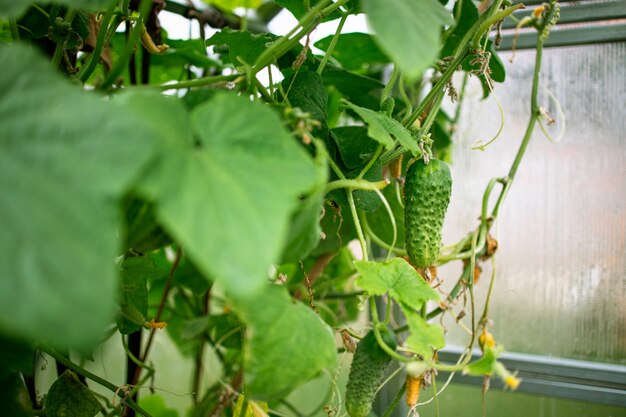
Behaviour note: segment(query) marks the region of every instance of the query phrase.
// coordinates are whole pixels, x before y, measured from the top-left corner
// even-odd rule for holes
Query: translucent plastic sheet
[[[545,49],[540,90],[540,103],[558,122],[548,130],[556,138],[563,121],[551,94],[559,101],[566,118],[566,130],[561,142],[553,143],[545,138],[538,126],[493,231],[501,244],[496,256],[497,276],[490,312],[493,319],[492,332],[508,351],[626,364],[626,118],[623,113],[626,102],[626,43]],[[509,63],[510,53],[500,54],[507,67],[507,81],[495,89],[504,109],[505,126],[501,136],[483,152],[469,149],[471,144],[479,139],[486,141],[494,135],[500,124],[500,115],[493,97],[481,102],[482,91],[475,78],[469,85],[467,100],[463,103],[462,122],[456,137],[452,168],[456,180],[444,233],[444,244],[456,241],[477,225],[483,191],[490,178],[505,176],[515,156],[529,117],[529,102],[535,52],[530,50],[516,52],[513,64]],[[485,262],[482,276],[476,290],[479,315],[481,311],[491,272],[491,262]],[[450,331],[451,343],[461,345],[466,343],[468,336],[448,318],[444,322]],[[442,268],[440,273],[449,285],[456,281],[462,266],[458,263]]]

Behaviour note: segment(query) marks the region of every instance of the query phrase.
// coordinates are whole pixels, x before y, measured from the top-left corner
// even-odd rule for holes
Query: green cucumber
[[[347,412],[350,417],[365,417],[370,413],[376,392],[386,373],[392,359],[379,345],[372,330],[358,343],[351,366],[346,389],[346,408]],[[386,345],[394,351],[396,347],[396,343],[394,338],[389,331],[383,328],[381,332],[381,336]]]
[[[404,191],[405,201],[405,241],[406,249],[412,264],[419,268],[427,268],[435,264],[439,256],[441,241],[441,233],[444,219],[450,199],[452,183],[449,167],[445,162],[435,159],[430,159],[430,163],[426,164],[421,160],[415,161],[409,168],[406,174]]]

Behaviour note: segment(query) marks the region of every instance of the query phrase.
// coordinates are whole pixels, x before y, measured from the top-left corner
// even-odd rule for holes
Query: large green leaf
[[[101,405],[97,399],[86,386],[81,383],[74,372],[67,370],[52,385],[45,399],[45,404],[46,416],[51,417],[93,417],[100,411]]]
[[[181,243],[190,257],[203,273],[217,281],[233,294],[252,294],[265,282],[269,266],[277,261],[284,243],[289,217],[296,205],[298,196],[312,189],[317,180],[315,165],[312,160],[284,128],[280,120],[267,106],[224,92],[194,109],[191,122],[199,146],[175,146],[163,155],[147,176],[141,187],[144,193],[157,201],[157,216],[165,229]]]
[[[401,258],[394,258],[387,262],[355,261],[355,265],[360,275],[356,282],[357,286],[365,290],[371,295],[383,295],[387,293],[397,301],[405,304],[414,309],[420,309],[425,302],[429,300],[440,300],[439,294],[434,290],[421,278],[417,272],[408,262]]]
[[[28,0],[0,0],[0,17],[15,17],[20,15],[26,8],[32,4],[32,2]],[[70,7],[93,11],[101,10],[113,3],[113,0],[59,0],[54,3],[66,5]]]
[[[0,280],[0,332],[15,337],[62,346],[86,345],[93,342],[113,315],[116,298],[117,269],[113,261],[118,249],[118,200],[127,190],[140,170],[153,155],[159,134],[121,102],[101,100],[95,95],[72,86],[52,69],[48,63],[32,51],[20,46],[0,46],[0,61],[6,64],[0,75],[0,187],[5,197],[0,200],[0,262],[3,266],[3,274]]]
[[[440,47],[440,34],[443,25],[452,24],[453,20],[451,14],[436,0],[388,0],[384,1],[376,0],[362,0],[364,10],[375,33],[382,49],[388,53],[407,77],[415,79],[436,60]]]
[[[382,64],[391,62],[389,57],[381,51],[371,34],[355,32],[342,34],[341,33],[331,55],[345,68],[351,70],[358,70],[365,66],[369,66],[378,63]],[[316,47],[324,51],[328,50],[334,35],[330,35],[315,43]]]
[[[359,115],[368,126],[368,136],[383,145],[389,150],[394,148],[395,144],[394,138],[409,151],[416,156],[420,151],[416,140],[412,137],[410,133],[401,123],[381,112],[377,112],[367,108],[361,107],[346,101],[344,104]]]
[[[285,288],[275,285],[267,285],[259,296],[241,301],[235,301],[235,307],[246,324],[248,341],[245,345],[245,372],[246,390],[254,398],[264,400],[282,398],[299,385],[315,377],[324,369],[334,368],[336,361],[336,346],[332,330],[325,324],[315,312],[301,303],[294,303]]]

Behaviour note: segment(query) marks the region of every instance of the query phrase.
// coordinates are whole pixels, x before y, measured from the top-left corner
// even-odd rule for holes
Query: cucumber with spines
[[[350,417],[365,417],[370,413],[376,392],[393,359],[378,344],[373,329],[358,343],[356,349],[351,366],[346,389],[346,408],[347,412]],[[383,328],[380,332],[384,342],[390,349],[395,350],[396,344],[394,337],[387,329]]]
[[[404,194],[405,198],[405,246],[412,264],[419,268],[427,268],[435,264],[439,256],[441,241],[441,233],[444,219],[451,196],[452,179],[448,165],[444,162],[436,159],[431,159],[426,165],[423,160],[417,160],[408,168],[405,178]]]

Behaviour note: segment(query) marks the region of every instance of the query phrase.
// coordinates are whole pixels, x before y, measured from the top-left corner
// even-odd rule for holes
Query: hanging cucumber
[[[346,408],[347,412],[350,417],[365,417],[370,413],[375,394],[392,360],[392,358],[378,345],[373,329],[358,343],[351,366],[346,391]],[[381,331],[381,336],[386,345],[395,351],[396,345],[395,339],[384,327]]]
[[[405,242],[407,252],[413,265],[419,268],[426,268],[436,263],[439,254],[441,241],[441,232],[446,211],[450,200],[452,181],[449,167],[445,162],[431,158],[429,163],[425,164],[423,160],[417,160],[409,168],[406,173],[404,193],[405,197]]]

